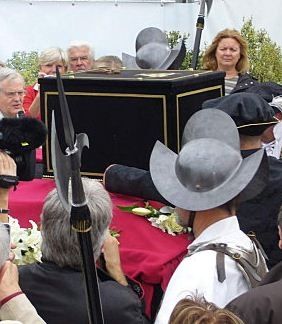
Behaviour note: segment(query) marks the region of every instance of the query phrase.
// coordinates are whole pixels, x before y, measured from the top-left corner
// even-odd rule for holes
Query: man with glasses
[[[72,42],[68,48],[67,51],[69,66],[69,71],[76,72],[81,72],[89,70],[92,68],[94,61],[94,53],[92,47],[91,49],[91,45],[85,42]]]
[[[4,117],[16,117],[19,112],[23,111],[23,100],[25,92],[24,87],[24,80],[22,76],[16,71],[6,67],[0,68],[0,119]]]

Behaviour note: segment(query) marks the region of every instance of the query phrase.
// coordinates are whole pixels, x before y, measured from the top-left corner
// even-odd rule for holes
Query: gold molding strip
[[[180,74],[180,76],[176,77],[167,78],[165,79],[161,77],[159,78],[146,77],[142,76],[138,76],[140,73],[144,75],[144,74],[149,73],[159,73],[166,73],[162,70],[149,70],[145,70],[139,69],[141,70],[133,70],[136,71],[135,77],[117,77],[116,78],[116,73],[114,78],[110,78],[110,74],[108,74],[102,77],[95,75],[93,78],[93,74],[89,74],[89,76],[85,76],[85,72],[77,73],[63,76],[63,79],[78,79],[83,80],[83,79],[87,80],[89,79],[97,81],[98,80],[111,80],[126,81],[124,82],[131,81],[169,81],[180,80],[184,78],[186,79],[189,78],[198,78],[199,76],[203,76],[207,74],[214,73],[214,71],[205,71],[194,73],[191,71],[187,70],[186,72],[191,72],[191,74],[184,74],[185,70],[169,70],[169,72],[174,72],[174,74]],[[83,73],[83,76],[79,75]]]
[[[167,147],[168,143],[167,124],[167,108],[166,95],[144,94],[122,93],[104,93],[82,92],[65,92],[66,96],[82,96],[105,97],[115,97],[148,98],[161,99],[162,103],[163,115],[164,143]],[[44,93],[45,121],[45,125],[48,126],[48,113],[47,113],[50,108],[48,106],[48,96],[58,96],[58,91],[47,91]],[[48,136],[45,147],[46,159],[46,172],[53,172],[51,165],[50,156],[51,156],[49,139]],[[97,176],[101,176],[104,174],[102,173],[81,172],[82,175]]]

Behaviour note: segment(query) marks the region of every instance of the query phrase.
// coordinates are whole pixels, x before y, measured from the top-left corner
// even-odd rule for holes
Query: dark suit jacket
[[[282,252],[278,247],[278,241],[279,241],[277,225],[277,218],[280,206],[282,205],[282,161],[272,157],[268,157],[269,167],[269,181],[265,189],[256,197],[248,201],[241,203],[237,211],[237,215],[241,230],[248,234],[251,231],[255,232],[257,238],[262,245],[269,259],[267,263],[270,268],[282,260]],[[244,157],[254,152],[254,150],[250,150],[241,152]]]
[[[281,296],[282,286],[282,262],[280,262],[269,272],[259,286],[250,290],[229,303],[226,307],[227,308],[236,314],[247,324],[280,324],[282,321],[282,300]]]
[[[49,324],[78,324],[89,323],[87,313],[85,287],[82,272],[71,268],[59,268],[56,264],[48,262],[43,262],[19,267],[20,285],[22,289],[36,309],[41,317]],[[112,280],[105,280],[105,275],[99,284],[105,324],[143,324],[148,322],[142,311],[143,309],[141,301],[131,288],[123,286]]]

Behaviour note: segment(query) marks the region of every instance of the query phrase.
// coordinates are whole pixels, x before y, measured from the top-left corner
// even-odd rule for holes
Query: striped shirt
[[[225,95],[229,95],[236,85],[239,77],[237,76],[235,76],[235,77],[227,79],[225,77]]]

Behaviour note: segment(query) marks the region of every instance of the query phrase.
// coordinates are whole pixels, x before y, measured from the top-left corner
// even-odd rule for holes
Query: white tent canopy
[[[0,38],[2,42],[0,49],[0,60],[4,61],[12,56],[14,51],[29,51],[33,50],[40,51],[48,47],[55,46],[66,48],[70,42],[76,40],[90,42],[93,46],[97,57],[104,55],[116,55],[121,56],[121,52],[135,53],[134,45],[136,36],[141,29],[150,26],[154,26],[167,31],[178,31],[191,34],[188,40],[188,47],[192,49],[196,29],[195,25],[199,11],[199,2],[179,3],[174,3],[174,0],[156,1],[141,1],[118,0],[114,1],[88,0],[61,0],[57,1],[31,0],[0,0]],[[243,23],[243,18],[248,19],[252,17],[256,29],[265,28],[272,40],[282,47],[282,34],[280,30],[280,18],[282,10],[282,0],[261,1],[257,0],[214,0],[210,14],[205,20],[205,27],[202,34],[202,45],[209,44],[211,40],[218,31],[227,27],[240,29]]]

